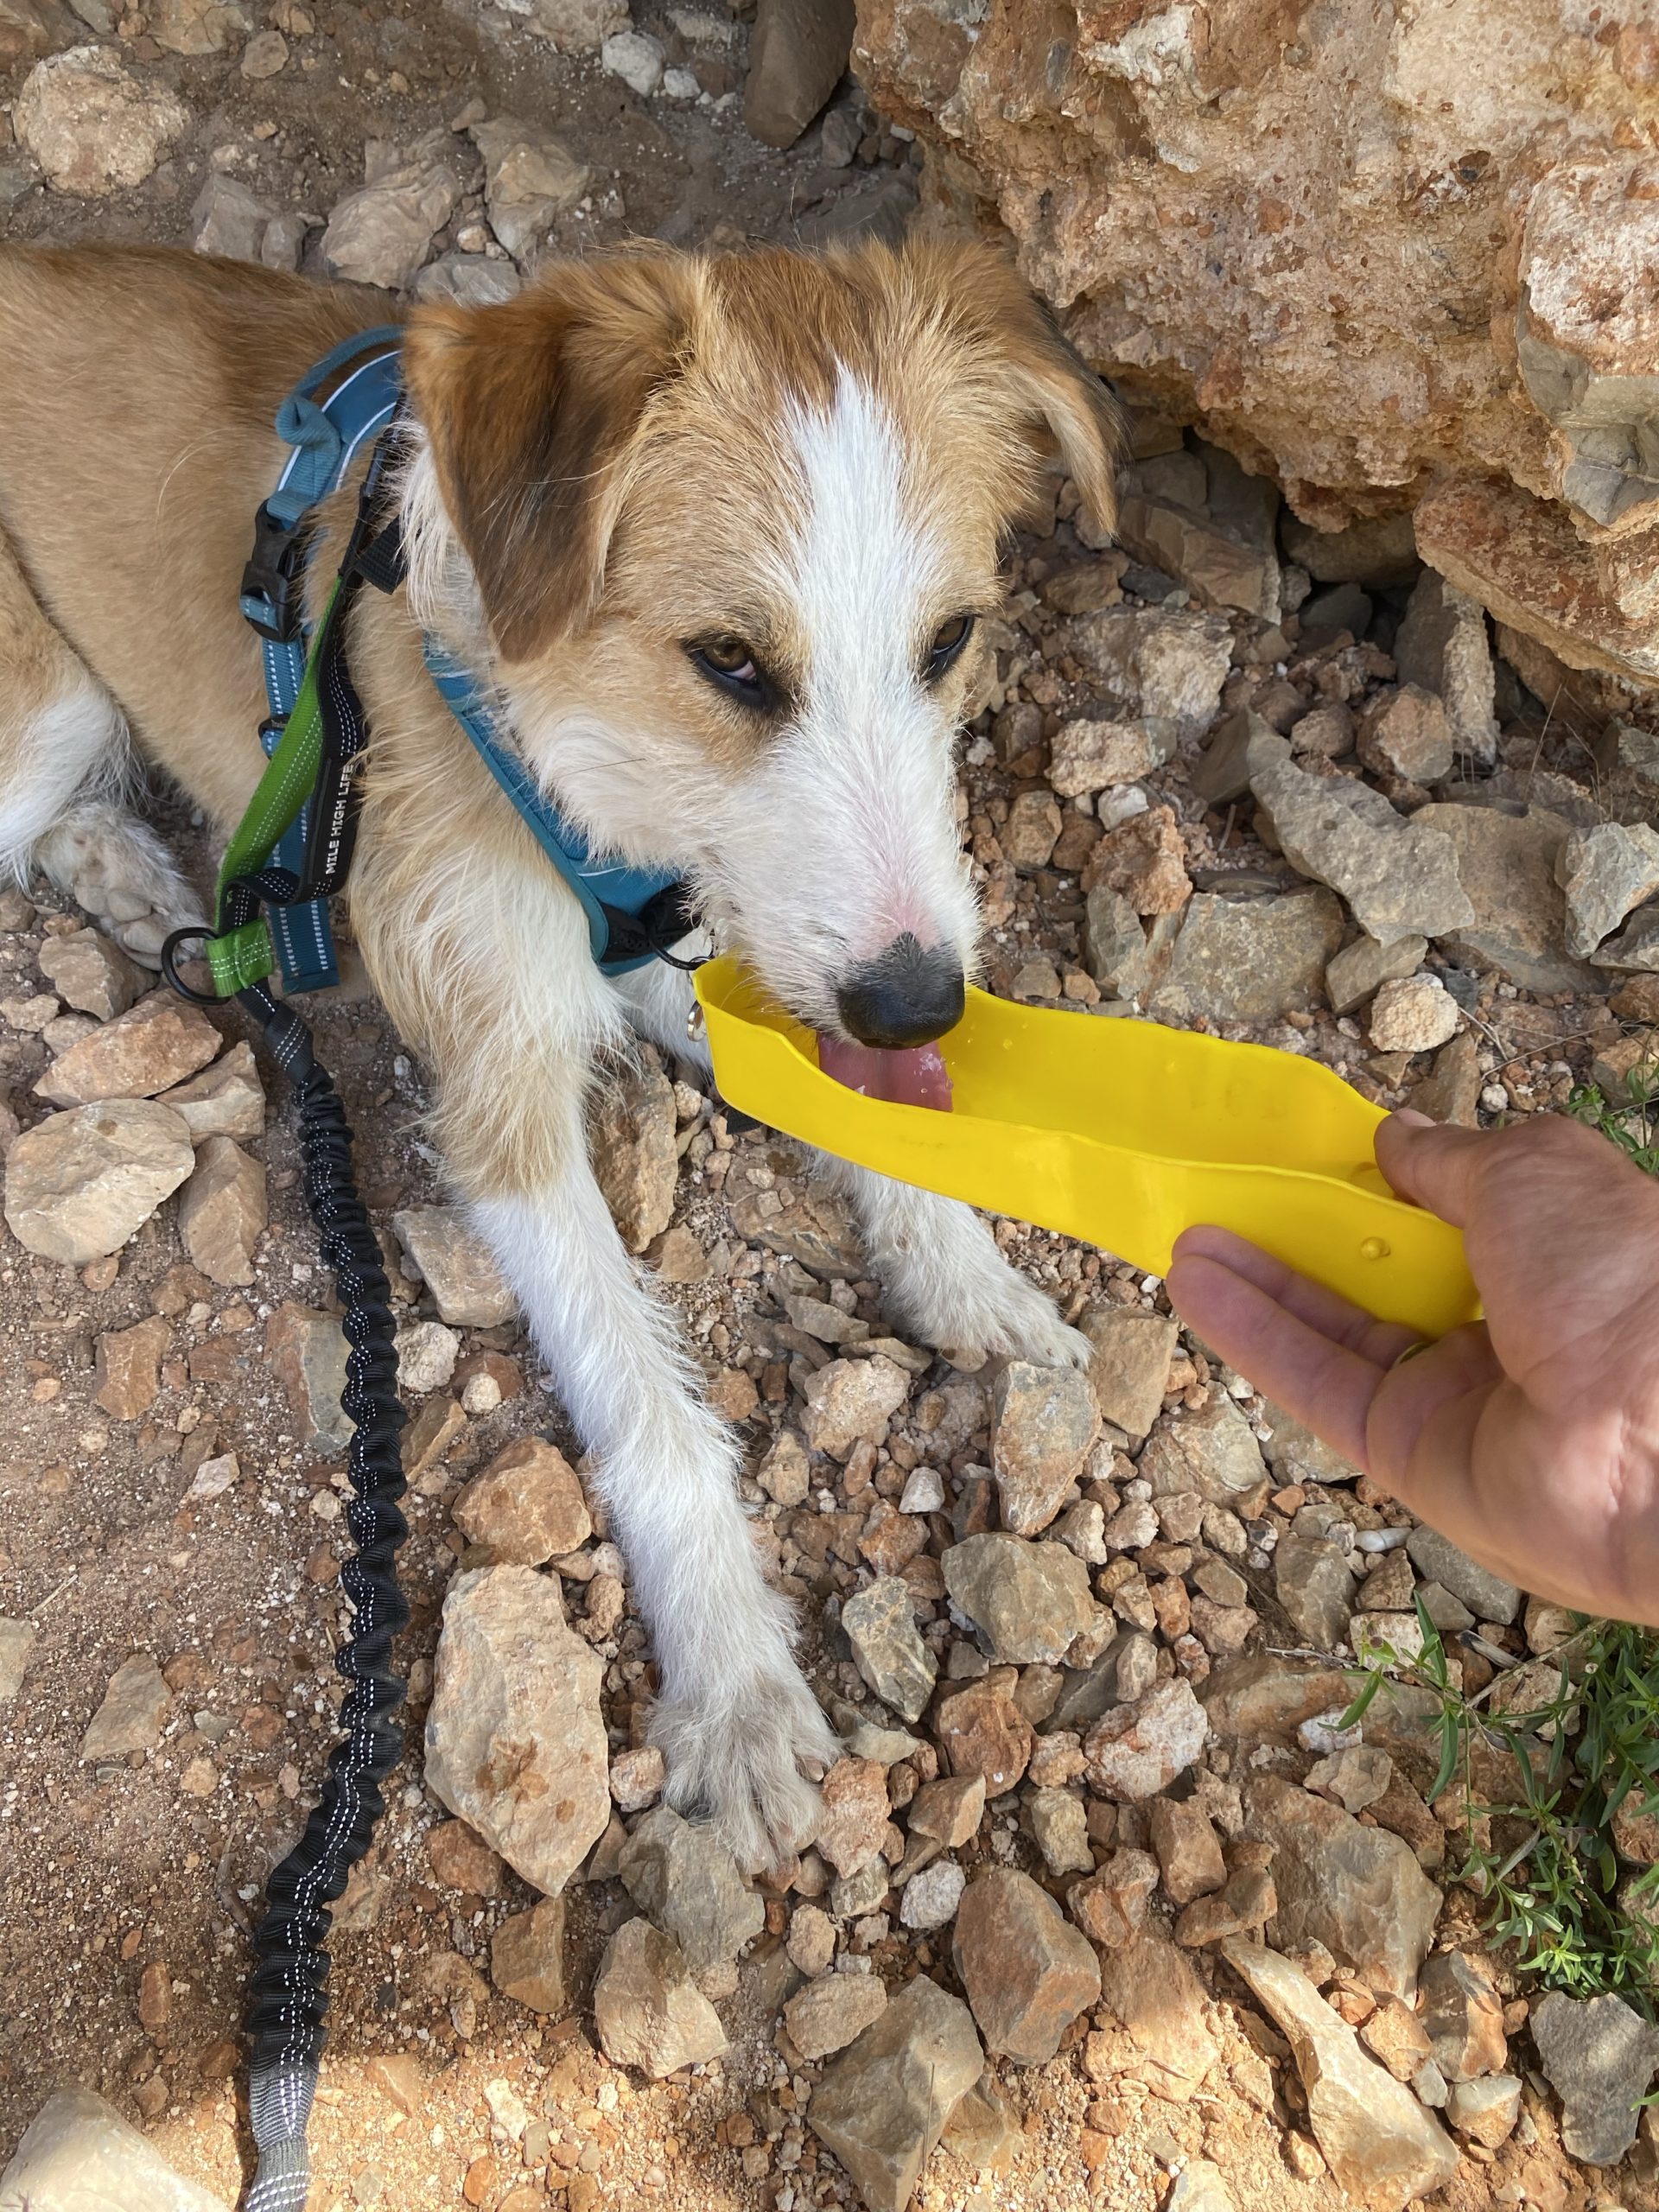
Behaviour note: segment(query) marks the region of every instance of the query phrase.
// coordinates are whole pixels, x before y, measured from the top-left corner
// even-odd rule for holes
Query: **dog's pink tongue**
[[[952,1103],[951,1083],[938,1042],[912,1049],[894,1050],[867,1046],[821,1036],[818,1042],[821,1071],[843,1085],[869,1098],[950,1111]]]

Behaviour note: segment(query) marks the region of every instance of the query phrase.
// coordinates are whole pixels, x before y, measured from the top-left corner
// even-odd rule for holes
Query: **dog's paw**
[[[947,1352],[1010,1357],[1039,1365],[1085,1369],[1093,1355],[1088,1339],[1064,1321],[1049,1298],[1003,1260],[992,1247],[995,1264],[975,1268],[971,1277],[914,1282],[906,1303],[910,1332]]]
[[[35,858],[53,882],[90,914],[137,963],[159,969],[162,947],[171,931],[205,919],[200,902],[156,833],[113,802],[92,801],[78,807],[48,833],[36,849]]]
[[[745,1871],[762,1870],[810,1842],[819,1815],[819,1795],[808,1770],[822,1773],[840,1756],[840,1746],[805,1680],[791,1666],[786,1671],[756,1675],[700,1702],[664,1700],[654,1708],[649,1736],[664,1753],[668,1765],[667,1803],[684,1815],[708,1818]]]

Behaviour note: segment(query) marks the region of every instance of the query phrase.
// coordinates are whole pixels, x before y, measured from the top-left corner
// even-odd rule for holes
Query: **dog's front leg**
[[[1015,1269],[998,1247],[988,1224],[969,1206],[842,1161],[829,1160],[829,1172],[853,1205],[872,1273],[881,1281],[889,1313],[899,1327],[924,1343],[950,1351],[1010,1355],[1040,1364],[1085,1367],[1093,1355],[1087,1338],[1064,1322],[1049,1297]]]
[[[836,1741],[791,1654],[792,1625],[787,1601],[768,1586],[735,1487],[739,1452],[730,1433],[707,1404],[672,1319],[623,1248],[581,1148],[579,1124],[568,1170],[551,1188],[475,1197],[473,1211],[511,1281],[571,1417],[597,1465],[593,1479],[607,1510],[654,1644],[661,1688],[650,1732],[669,1760],[671,1803],[709,1811],[738,1857],[753,1867],[811,1834],[817,1796],[801,1766],[835,1759]]]

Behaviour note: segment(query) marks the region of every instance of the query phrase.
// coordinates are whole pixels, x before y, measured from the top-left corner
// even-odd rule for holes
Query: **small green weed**
[[[1459,1784],[1463,1854],[1453,1876],[1486,1902],[1486,1930],[1495,1941],[1516,1944],[1521,1966],[1575,1998],[1617,1993],[1653,2018],[1659,1989],[1659,1870],[1624,1866],[1612,1843],[1613,1813],[1659,1814],[1659,1638],[1628,1624],[1587,1622],[1554,1655],[1554,1691],[1540,1703],[1499,1712],[1493,1702],[1511,1676],[1502,1673],[1475,1699],[1453,1684],[1441,1636],[1418,1602],[1424,1649],[1413,1659],[1380,1649],[1341,1725],[1356,1726],[1387,1678],[1429,1690],[1437,1703],[1440,1761],[1429,1802]],[[1516,1793],[1509,1802],[1484,1802],[1476,1785],[1477,1751],[1507,1758]]]
[[[1567,1108],[1568,1116],[1598,1129],[1649,1174],[1659,1174],[1659,1065],[1652,1064],[1630,1070],[1611,1099],[1593,1083],[1576,1086],[1569,1095]]]

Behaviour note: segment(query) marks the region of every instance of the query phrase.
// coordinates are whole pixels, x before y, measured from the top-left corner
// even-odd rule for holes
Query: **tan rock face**
[[[955,218],[1011,233],[1023,268],[1084,354],[1133,400],[1165,409],[1283,488],[1296,516],[1324,531],[1407,515],[1432,481],[1446,477],[1516,508],[1550,547],[1543,569],[1493,533],[1453,580],[1492,610],[1491,576],[1531,579],[1503,615],[1569,661],[1659,681],[1644,615],[1659,601],[1659,505],[1649,467],[1659,355],[1654,307],[1659,218],[1644,131],[1659,104],[1642,35],[1602,36],[1586,0],[1541,10],[1523,0],[1477,0],[1378,14],[1363,0],[1339,0],[1315,32],[1289,0],[1186,9],[1149,0],[991,0],[970,11],[925,0],[859,0],[853,68],[892,118],[917,130],[928,149],[927,198]],[[1130,496],[1127,522],[1143,557],[1188,559],[1160,539],[1197,528],[1178,503]],[[1205,584],[1215,603],[1251,607],[1258,577],[1235,543]],[[1573,607],[1547,605],[1570,569]]]

